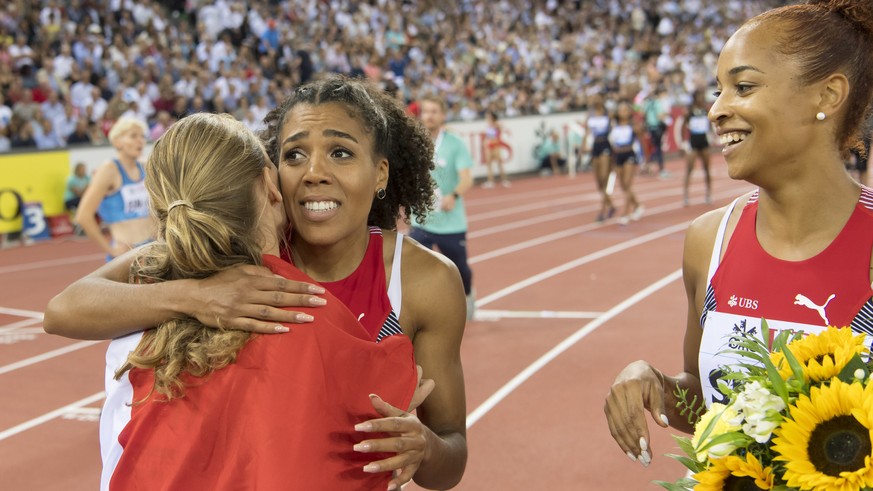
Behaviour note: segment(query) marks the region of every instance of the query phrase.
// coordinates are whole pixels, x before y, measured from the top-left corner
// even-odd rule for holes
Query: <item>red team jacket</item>
[[[237,362],[202,379],[188,378],[183,397],[167,403],[153,395],[145,402],[130,407],[130,419],[114,440],[123,448],[108,485],[111,490],[385,490],[392,473],[367,474],[361,467],[389,455],[365,454],[351,450],[356,442],[386,436],[354,432],[354,424],[381,417],[373,408],[368,395],[375,392],[395,407],[407,409],[415,388],[417,377],[412,344],[405,335],[388,336],[378,345],[343,304],[327,293],[328,306],[319,308],[312,323],[289,326],[292,332],[273,336],[255,336],[240,352]],[[124,375],[133,390],[133,402],[145,398],[152,389],[153,371],[135,369]],[[265,255],[264,263],[275,273],[292,280],[312,282],[305,274],[279,258]],[[104,417],[112,418],[112,407],[106,407]]]

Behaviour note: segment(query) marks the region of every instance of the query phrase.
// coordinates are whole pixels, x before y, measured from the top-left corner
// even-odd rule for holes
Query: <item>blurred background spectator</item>
[[[332,72],[364,77],[395,89],[398,97],[409,103],[428,93],[437,93],[448,102],[448,120],[475,120],[491,110],[503,117],[585,109],[590,93],[604,94],[611,109],[618,99],[640,100],[660,86],[667,105],[687,106],[694,89],[712,87],[714,67],[720,47],[741,21],[784,0],[499,0],[461,0],[457,2],[393,0],[111,0],[7,0],[0,11],[0,152],[8,148],[54,148],[71,142],[104,144],[106,132],[120,116],[133,116],[149,124],[151,139],[161,135],[171,121],[197,111],[229,112],[256,130],[265,114],[297,85],[319,75]],[[80,129],[82,118],[88,131]]]

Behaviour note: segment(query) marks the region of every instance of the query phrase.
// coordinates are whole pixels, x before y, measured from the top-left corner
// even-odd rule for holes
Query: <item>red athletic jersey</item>
[[[828,326],[849,327],[855,332],[873,334],[873,304],[869,270],[873,245],[873,193],[865,187],[851,216],[835,239],[821,253],[802,261],[787,261],[773,257],[762,248],[755,233],[758,205],[756,194],[745,206],[720,264],[718,260],[729,211],[723,217],[713,251],[710,270],[711,279],[707,291],[701,325],[704,327],[698,356],[699,374],[706,403],[718,402],[727,403],[727,397],[718,389],[718,381],[724,372],[723,367],[745,361],[734,352],[741,338],[753,337],[771,344],[776,333],[784,331],[812,333],[820,332]],[[762,319],[767,319],[769,340],[765,336]]]
[[[328,294],[328,305],[311,311],[315,318],[313,323],[289,325],[291,333],[256,336],[240,351],[237,362],[202,379],[187,377],[184,397],[163,403],[154,396],[132,406],[130,419],[116,440],[124,449],[111,477],[110,489],[117,490],[385,490],[392,473],[367,474],[361,470],[365,464],[388,456],[354,452],[351,447],[361,440],[385,436],[354,432],[354,424],[381,417],[372,407],[368,394],[375,393],[397,408],[408,408],[417,380],[412,344],[406,336],[390,336],[377,345],[342,302]],[[133,388],[133,402],[146,398],[152,387],[154,371],[135,369],[125,375]],[[277,257],[265,256],[264,263],[275,273],[292,280],[312,282],[305,274]]]
[[[802,261],[787,261],[772,257],[760,246],[755,231],[758,203],[756,199],[745,206],[721,263],[711,281],[718,311],[752,317],[786,321],[819,326],[850,326],[858,313],[873,293],[870,282],[870,265],[873,246],[873,211],[869,208],[872,198],[869,188],[864,188],[859,202],[843,229],[827,248],[817,255]]]
[[[387,293],[387,286],[383,254],[383,237],[381,229],[377,227],[369,227],[369,241],[365,254],[356,270],[349,276],[339,281],[319,283],[346,305],[367,331],[374,341],[392,310],[392,306]]]

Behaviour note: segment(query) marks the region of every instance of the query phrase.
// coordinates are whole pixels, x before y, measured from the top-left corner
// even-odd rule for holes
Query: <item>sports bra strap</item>
[[[397,231],[394,256],[391,275],[388,286],[388,297],[394,311],[398,318],[400,317],[402,301],[401,263],[401,259],[403,239],[403,234]]]
[[[709,285],[720,263],[721,256],[721,252],[728,222],[733,211],[740,198],[739,196],[728,206],[720,223],[713,248],[706,284]]]

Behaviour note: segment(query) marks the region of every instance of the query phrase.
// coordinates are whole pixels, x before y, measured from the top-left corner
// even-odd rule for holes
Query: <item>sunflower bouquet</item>
[[[746,360],[733,367],[726,367],[726,374],[719,380],[719,390],[729,398],[726,404],[714,403],[704,412],[677,390],[682,413],[697,420],[693,438],[675,437],[685,456],[671,455],[691,470],[690,476],[674,482],[656,482],[670,491],[775,490],[857,491],[873,490],[873,383],[870,379],[871,367],[864,336],[855,334],[849,329],[831,327],[817,334],[805,335],[783,332],[774,338],[772,350],[760,338],[746,337],[732,354],[741,354]],[[766,322],[762,322],[763,339],[770,339]]]

